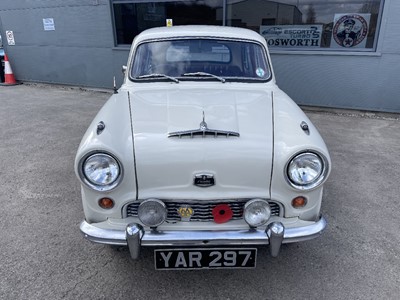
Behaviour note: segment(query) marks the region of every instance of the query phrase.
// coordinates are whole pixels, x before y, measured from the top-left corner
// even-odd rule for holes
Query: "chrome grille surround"
[[[210,222],[215,220],[211,212],[215,206],[221,204],[228,204],[232,210],[233,214],[232,220],[239,220],[243,219],[243,210],[244,206],[250,199],[239,199],[235,200],[211,200],[213,201],[205,200],[162,200],[165,204],[167,208],[167,222],[173,222],[182,221],[177,211],[179,208],[186,205],[190,207],[195,211],[190,219],[190,222]],[[123,218],[130,217],[138,217],[138,207],[142,201],[137,201],[125,205],[123,209]],[[283,216],[283,208],[281,204],[271,200],[267,200],[271,208],[271,216]]]

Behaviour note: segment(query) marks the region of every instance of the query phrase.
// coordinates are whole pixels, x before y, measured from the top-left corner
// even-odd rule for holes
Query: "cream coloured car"
[[[88,240],[99,243],[128,246],[132,259],[139,259],[141,247],[154,246],[155,268],[160,269],[238,268],[256,267],[258,245],[269,247],[271,257],[277,256],[282,243],[298,242],[318,237],[327,223],[320,213],[323,185],[329,175],[331,162],[327,148],[318,131],[302,111],[276,84],[265,39],[253,31],[238,28],[205,26],[177,26],[145,30],[134,39],[130,52],[123,85],[107,102],[90,125],[78,149],[75,164],[76,173],[81,182],[82,197],[85,219],[79,228]]]

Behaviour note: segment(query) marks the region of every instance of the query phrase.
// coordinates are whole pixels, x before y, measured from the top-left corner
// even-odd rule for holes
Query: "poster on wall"
[[[269,48],[303,48],[301,49],[319,48],[321,43],[322,29],[322,25],[275,25],[273,26],[260,26],[260,33],[267,41]]]
[[[44,17],[43,22],[44,31],[53,31],[55,30],[55,26],[54,19],[52,18],[45,18]]]
[[[13,31],[6,31],[7,42],[9,46],[15,45],[15,41]]]
[[[353,49],[356,48],[365,48],[369,27],[370,18],[370,14],[347,13],[349,14],[335,14],[334,18],[331,43],[331,48]]]

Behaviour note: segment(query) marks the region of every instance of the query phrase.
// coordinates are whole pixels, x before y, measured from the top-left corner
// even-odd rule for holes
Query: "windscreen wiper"
[[[177,78],[164,74],[157,73],[153,73],[153,74],[142,75],[134,78],[140,79],[151,78],[166,78],[177,83],[179,83],[179,80]]]
[[[219,76],[209,73],[203,72],[194,72],[192,73],[185,73],[181,76],[192,76],[197,77],[197,76],[199,77],[204,76],[211,77],[215,78],[219,80],[223,83],[225,83],[226,79]]]

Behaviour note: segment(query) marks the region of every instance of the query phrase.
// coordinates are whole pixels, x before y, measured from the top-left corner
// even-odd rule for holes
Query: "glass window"
[[[261,0],[228,0],[226,25],[248,28],[258,32],[266,38],[270,49],[316,50],[363,51],[370,51],[374,49],[376,44],[378,24],[382,0],[332,0],[328,1],[318,0],[277,0],[273,1]]]
[[[173,25],[201,24],[206,25],[223,25],[247,28],[256,31],[265,37],[270,49],[285,50],[319,50],[342,51],[374,51],[376,46],[384,0],[273,0],[203,0],[199,1],[191,0],[151,0],[152,2],[141,0],[111,0],[113,5],[116,41],[117,45],[130,44],[135,36],[144,30],[153,27],[166,26],[166,20],[172,20]]]
[[[207,0],[199,1],[191,0],[177,1],[156,1],[152,2],[148,1],[113,1],[114,18],[116,34],[116,40],[117,44],[130,44],[135,36],[146,29],[154,27],[166,26],[166,20],[171,19],[173,25],[189,25],[193,24],[208,25],[222,25],[222,9],[223,4],[223,0]],[[217,16],[219,12],[221,16]]]
[[[268,66],[266,54],[264,47],[256,43],[230,40],[204,39],[178,39],[174,40],[150,42],[139,45],[136,51],[131,71],[131,77],[136,80],[169,80],[168,76],[176,78],[180,80],[215,80],[215,76],[221,77],[227,80],[239,80],[253,81],[268,80],[270,76],[270,70]]]

